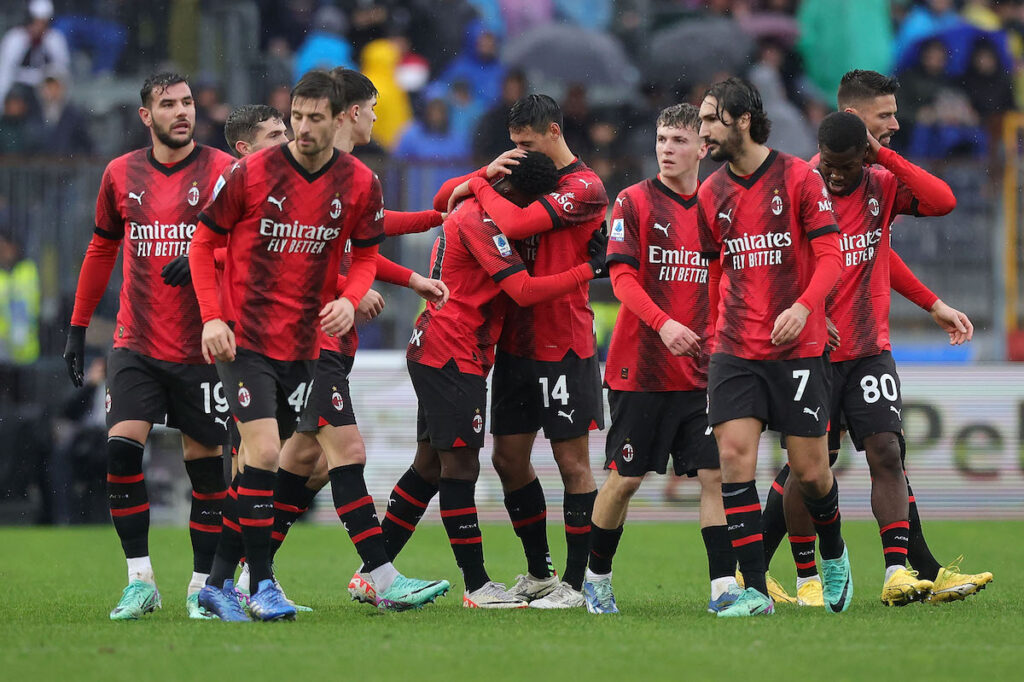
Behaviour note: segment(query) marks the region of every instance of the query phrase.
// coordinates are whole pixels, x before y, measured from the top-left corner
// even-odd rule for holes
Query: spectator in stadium
[[[948,53],[946,45],[940,39],[930,39],[920,46],[917,62],[911,68],[899,74],[900,88],[900,104],[899,119],[904,132],[896,140],[906,145],[911,138],[913,129],[922,110],[932,107],[940,91],[958,87],[947,76]]]
[[[31,89],[24,84],[17,84],[9,90],[3,100],[3,109],[0,115],[0,154],[18,154],[37,150],[40,134],[38,118],[34,112],[39,108]]]
[[[106,76],[114,73],[127,42],[127,30],[125,25],[108,17],[78,13],[62,14],[54,19],[53,29],[64,36],[71,52],[86,52],[90,58],[92,65],[92,73],[101,76]]]
[[[894,43],[894,54],[898,63],[905,52],[914,48],[919,41],[942,32],[962,25],[963,21],[957,13],[954,0],[927,0],[915,6],[907,14],[899,28]]]
[[[513,103],[525,95],[527,90],[527,79],[522,71],[514,70],[507,72],[502,82],[500,102],[486,111],[478,122],[473,134],[472,143],[473,158],[478,165],[486,164],[513,146],[509,140],[507,124],[508,112]]]
[[[483,113],[484,105],[473,96],[469,85],[466,81],[458,80],[453,83],[447,96],[450,106],[450,124],[454,135],[458,137],[463,146],[468,148],[471,143],[473,133],[479,120]]]
[[[399,85],[396,79],[396,69],[401,57],[400,49],[393,40],[379,39],[368,43],[361,53],[361,72],[374,83],[378,92],[378,103],[375,111],[377,118],[373,131],[374,139],[387,149],[393,148],[412,119],[412,109],[408,95]]]
[[[330,5],[319,8],[313,16],[309,34],[296,51],[292,76],[293,82],[297,82],[305,72],[315,69],[323,69],[327,70],[337,67],[354,68],[351,45],[344,37],[348,26],[344,13],[336,7]]]
[[[782,72],[785,53],[779,44],[773,41],[762,41],[759,47],[757,60],[748,73],[748,78],[760,92],[765,111],[772,122],[772,148],[804,159],[809,158],[815,153],[816,147],[813,130],[801,111],[787,97]]]
[[[1003,113],[1013,109],[1015,105],[1012,80],[1007,65],[1003,64],[999,55],[992,43],[986,38],[980,38],[975,43],[971,53],[967,69],[961,81],[962,86],[975,110],[981,117],[987,129],[998,123]]]
[[[586,86],[580,83],[575,83],[570,85],[561,106],[563,115],[563,136],[568,146],[589,163],[593,153],[594,146],[589,134],[590,127],[596,121],[588,100]]]
[[[445,99],[435,98],[427,100],[422,121],[415,119],[402,135],[393,152],[396,159],[427,163],[412,163],[405,174],[405,190],[413,197],[428,196],[450,178],[469,171],[464,163],[453,165],[469,158],[469,139],[459,138],[451,123],[451,114]]]
[[[51,75],[46,77],[39,91],[42,117],[42,132],[39,149],[40,153],[61,156],[90,155],[94,151],[86,115],[76,106],[68,101],[66,83],[60,76]]]
[[[0,274],[0,403],[6,402],[17,403],[27,398],[29,386],[27,368],[39,359],[39,316],[41,295],[38,270],[34,261],[24,255],[19,241],[12,231],[0,227]]]
[[[470,85],[473,96],[485,106],[489,106],[498,100],[501,94],[501,86],[505,68],[499,59],[497,37],[492,33],[484,29],[481,22],[475,20],[468,28],[461,52],[445,69],[437,80],[451,87],[460,80]]]
[[[939,91],[931,105],[919,109],[910,140],[908,155],[919,159],[984,158],[988,145],[988,136],[982,127],[977,113],[972,109],[966,95],[961,91],[946,89]]]
[[[28,4],[28,23],[10,29],[0,41],[0,98],[4,98],[13,85],[21,84],[37,88],[42,82],[46,74],[68,74],[70,65],[70,53],[65,36],[51,28],[53,5],[50,0],[31,0]]]
[[[843,74],[853,66],[888,73],[893,63],[892,58],[893,32],[890,14],[890,0],[858,0],[854,2],[839,0],[802,0],[797,13],[800,33],[796,46],[803,59],[809,80],[823,93],[835,91]]]
[[[194,139],[201,144],[214,147],[229,152],[223,132],[231,107],[223,102],[221,91],[219,87],[214,81],[205,80],[197,83],[194,93],[196,106],[196,121]]]

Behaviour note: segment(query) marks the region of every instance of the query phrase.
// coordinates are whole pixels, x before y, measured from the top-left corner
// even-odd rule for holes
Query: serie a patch
[[[507,238],[504,234],[499,233],[499,234],[492,237],[500,256],[507,257],[510,255],[512,250],[509,242]]]
[[[617,218],[613,222],[611,231],[609,235],[610,240],[619,242],[623,242],[625,238],[624,227],[624,220],[621,218]]]

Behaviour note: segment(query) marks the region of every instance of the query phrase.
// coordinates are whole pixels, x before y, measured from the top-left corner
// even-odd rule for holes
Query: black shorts
[[[864,451],[864,438],[881,433],[902,434],[902,413],[903,409],[900,380],[890,351],[884,351],[877,355],[832,363],[832,383],[830,413],[835,415],[829,437],[829,447],[833,450],[840,448],[840,426],[847,429],[857,450]]]
[[[735,419],[753,417],[763,422],[767,428],[798,437],[819,437],[826,434],[829,418],[829,399],[830,371],[827,361],[822,357],[772,361],[758,361],[745,359],[723,353],[714,353],[709,368],[709,421],[712,426]]]
[[[315,433],[323,426],[337,427],[355,425],[356,421],[351,399],[348,378],[352,368],[354,358],[336,351],[322,350],[318,359],[308,402],[299,419],[297,430],[303,433]]]
[[[427,441],[433,449],[449,451],[461,447],[466,447],[479,449],[483,447],[487,391],[486,378],[478,375],[462,373],[453,359],[440,368],[436,368],[411,361],[407,362],[412,383],[418,399],[417,422],[417,442]]]
[[[492,383],[491,433],[495,435],[509,435],[538,432],[542,427],[545,437],[550,440],[567,440],[585,435],[591,430],[604,428],[603,393],[599,361],[596,355],[582,360],[571,350],[561,361],[551,362],[523,358],[498,351],[496,358]]]
[[[246,423],[257,419],[272,418],[277,420],[280,438],[284,441],[294,433],[298,419],[307,402],[314,373],[315,360],[284,361],[272,359],[246,348],[238,348],[234,362],[216,362],[217,370],[226,388],[225,392],[232,412],[239,422]]]
[[[606,469],[615,469],[620,475],[630,477],[642,476],[648,472],[666,473],[668,459],[671,454],[675,475],[696,476],[698,470],[719,468],[718,449],[707,420],[707,391],[639,392],[609,390],[611,423],[606,442]]]
[[[105,404],[108,429],[121,421],[136,420],[172,427],[205,446],[212,447],[227,443],[227,425],[231,418],[222,386],[215,367],[207,364],[183,364],[158,360],[124,348],[114,348],[108,358]]]

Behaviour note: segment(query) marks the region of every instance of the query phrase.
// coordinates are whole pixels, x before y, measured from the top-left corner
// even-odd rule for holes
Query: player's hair
[[[563,125],[563,117],[561,109],[554,99],[547,95],[539,94],[529,94],[516,101],[509,110],[507,117],[507,128],[514,131],[528,127],[537,132],[546,132],[551,123],[557,123],[561,129]]]
[[[187,78],[179,73],[171,72],[160,72],[149,76],[144,82],[140,91],[140,96],[143,106],[148,108],[151,103],[152,95],[155,90],[163,91],[168,87],[180,83],[187,83]]]
[[[539,151],[527,151],[526,156],[518,159],[519,164],[510,167],[511,173],[506,177],[511,186],[523,194],[529,196],[539,196],[554,191],[558,185],[558,172],[551,158]]]
[[[336,116],[346,108],[346,98],[341,82],[325,70],[315,69],[305,73],[291,91],[291,99],[328,99],[332,116]]]
[[[700,125],[699,108],[689,103],[682,103],[667,107],[660,112],[656,123],[657,127],[682,128],[687,128],[695,130],[699,130]]]
[[[744,79],[736,77],[732,77],[714,84],[705,92],[705,97],[714,97],[717,102],[717,112],[719,119],[722,119],[722,112],[727,112],[734,121],[744,114],[750,113],[750,124],[749,131],[751,139],[756,143],[763,144],[767,141],[771,128],[771,122],[764,111],[761,97],[756,87]]]
[[[834,112],[825,117],[820,124],[818,131],[818,143],[821,147],[837,153],[844,153],[853,148],[865,149],[867,144],[867,131],[864,123],[857,115],[847,112]]]
[[[230,149],[234,152],[236,142],[241,140],[251,144],[255,137],[258,126],[265,121],[274,119],[283,120],[282,113],[272,106],[257,104],[247,104],[232,110],[226,120],[224,128],[224,135]]]
[[[875,71],[855,69],[848,72],[842,77],[837,94],[838,109],[843,109],[856,103],[884,95],[894,95],[900,87],[897,77],[889,77]]]
[[[336,67],[330,71],[331,76],[340,82],[343,90],[346,109],[354,104],[364,102],[371,99],[379,94],[377,89],[371,80],[359,71],[342,67]]]

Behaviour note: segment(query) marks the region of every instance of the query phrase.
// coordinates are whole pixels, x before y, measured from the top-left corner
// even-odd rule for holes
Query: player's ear
[[[141,120],[146,127],[150,127],[152,123],[152,112],[147,108],[141,105],[138,110],[139,115]]]
[[[237,156],[243,157],[250,153],[251,149],[250,144],[243,140],[237,140],[234,146]]]
[[[562,131],[560,125],[554,122],[550,122],[548,129],[548,133],[554,140],[562,136]]]
[[[698,152],[698,160],[703,160],[707,154],[708,148],[707,142],[702,139]]]
[[[750,112],[746,112],[737,119],[735,121],[739,128],[743,130],[749,130],[751,121],[751,116]]]

